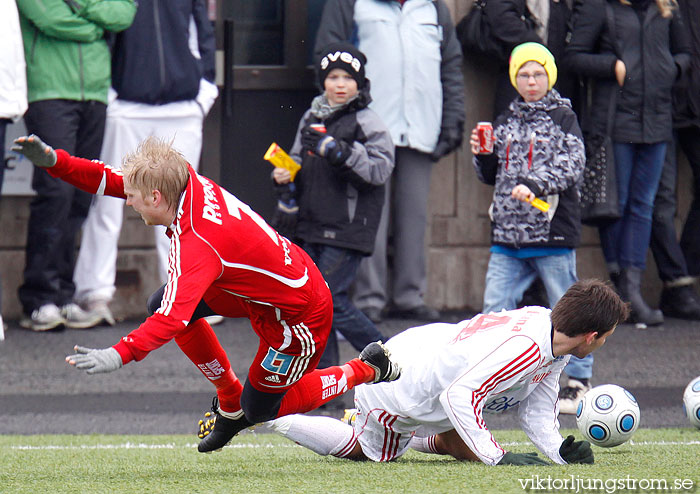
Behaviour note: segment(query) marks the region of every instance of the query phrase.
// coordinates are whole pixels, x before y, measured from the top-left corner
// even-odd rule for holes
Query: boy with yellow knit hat
[[[529,42],[517,46],[512,52],[509,64],[510,80],[519,95],[495,121],[493,135],[494,140],[493,153],[479,154],[479,141],[476,128],[472,131],[470,143],[474,157],[473,161],[479,180],[494,187],[493,200],[489,210],[492,227],[492,246],[486,278],[483,313],[515,309],[528,286],[538,277],[543,281],[551,308],[577,279],[575,249],[579,242],[581,229],[578,185],[585,163],[585,155],[582,134],[569,100],[561,97],[553,87],[557,77],[557,67],[553,56],[546,47],[538,43]],[[536,197],[549,203],[549,209],[544,211],[531,205]]]

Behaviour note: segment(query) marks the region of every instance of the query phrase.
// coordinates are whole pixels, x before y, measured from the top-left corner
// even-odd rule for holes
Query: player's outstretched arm
[[[594,455],[590,443],[587,441],[574,441],[574,435],[569,435],[562,443],[559,449],[559,452],[562,458],[568,463],[581,463],[594,464]]]
[[[66,357],[66,361],[77,369],[86,371],[87,374],[107,373],[112,372],[122,367],[123,363],[121,357],[117,351],[112,347],[104,349],[93,349],[75,345],[74,349],[77,353]]]
[[[49,168],[54,166],[57,161],[57,156],[52,147],[47,145],[37,136],[33,134],[29,136],[23,136],[15,139],[11,149],[23,155],[37,166],[44,168]]]

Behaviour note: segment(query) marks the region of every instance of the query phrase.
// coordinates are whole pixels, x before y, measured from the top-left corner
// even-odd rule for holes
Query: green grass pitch
[[[697,492],[700,481],[700,430],[689,428],[676,429],[639,429],[631,442],[612,449],[594,448],[596,464],[540,467],[488,467],[482,464],[462,463],[444,457],[411,452],[392,463],[353,462],[329,457],[321,457],[276,435],[247,433],[237,437],[223,452],[205,455],[196,452],[196,436],[45,435],[25,436],[0,436],[0,493],[80,494],[115,493],[340,493],[439,493],[606,492]],[[522,431],[497,431],[493,434],[507,449],[520,452],[535,451]]]

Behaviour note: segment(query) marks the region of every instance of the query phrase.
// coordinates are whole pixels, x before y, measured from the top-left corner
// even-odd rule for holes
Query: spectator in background
[[[695,320],[700,320],[700,298],[693,287],[693,282],[700,274],[700,4],[696,1],[678,0],[684,24],[688,28],[691,53],[690,69],[683,74],[674,91],[674,138],[670,141],[662,174],[654,205],[652,220],[651,249],[655,259],[659,275],[664,284],[659,306],[664,316]],[[693,197],[679,245],[674,222],[676,211],[677,143],[683,151],[691,167],[693,178]]]
[[[500,41],[506,54],[510,54],[514,47],[526,42],[536,42],[545,45],[557,60],[563,60],[564,52],[569,32],[569,24],[572,12],[573,0],[488,0],[485,9],[491,28],[491,34]],[[506,59],[501,65],[496,91],[493,118],[495,119],[503,112],[507,110],[511,102],[519,95],[510,82],[508,60]],[[574,98],[576,91],[575,79],[567,74],[562,66],[554,88],[565,97],[570,99]],[[465,52],[465,57],[468,58],[469,54]]]
[[[384,183],[389,179],[393,166],[394,146],[389,132],[375,112],[367,107],[371,101],[369,81],[365,77],[366,56],[349,43],[333,43],[323,50],[319,59],[319,82],[324,89],[301,118],[290,156],[302,165],[292,186],[290,170],[276,167],[273,174],[279,196],[294,198],[299,208],[296,237],[317,266],[328,284],[333,298],[333,327],[319,364],[321,368],[338,365],[339,357],[336,330],[358,351],[370,343],[384,338],[374,325],[352,302],[348,293],[355,280],[360,261],[372,252],[384,202]],[[283,200],[279,203],[285,212],[294,206]],[[326,127],[323,132],[313,129],[318,123]]]
[[[39,136],[49,144],[90,159],[98,159],[103,139],[107,94],[110,83],[110,53],[104,36],[106,32],[126,29],[132,22],[136,9],[133,0],[87,0],[79,3],[60,0],[17,0],[27,65],[28,109],[24,118],[28,132]],[[45,331],[64,326],[79,328],[90,327],[96,323],[93,315],[82,310],[73,300],[75,289],[73,278],[76,238],[87,214],[91,199],[90,195],[42,172],[33,174],[32,186],[38,195],[31,201],[23,284],[18,289],[24,315],[20,322],[22,326],[37,331]]]
[[[124,156],[148,136],[162,137],[184,153],[186,159],[197,171],[201,154],[203,121],[218,95],[215,79],[215,38],[204,0],[175,0],[165,3],[152,0],[140,0],[132,27],[116,35],[113,52],[112,84],[115,94],[108,107],[104,144],[100,159],[114,166],[119,166]],[[93,201],[86,221],[75,271],[76,299],[98,319],[114,323],[108,304],[114,296],[118,242],[122,223],[124,203],[120,198],[97,196]],[[161,281],[167,280],[169,242],[163,228],[157,227],[155,235]]]
[[[515,47],[510,57],[510,80],[520,95],[494,123],[494,140],[493,153],[481,154],[477,129],[472,130],[470,142],[478,177],[483,182],[494,186],[494,199],[489,211],[492,225],[492,247],[486,276],[483,313],[515,309],[523,294],[534,278],[539,277],[545,286],[550,307],[554,306],[570,286],[577,280],[575,249],[580,240],[579,194],[577,185],[585,164],[585,155],[582,134],[569,100],[563,99],[553,87],[557,78],[557,67],[551,52],[541,44],[530,42]],[[536,208],[530,204],[537,197],[542,197],[550,206],[546,212]]]
[[[689,61],[687,40],[679,16],[674,10],[675,0],[630,0],[589,0],[581,4],[575,15],[571,41],[566,51],[567,65],[579,76],[595,78],[592,96],[590,130],[593,135],[605,135],[612,93],[616,93],[616,107],[614,113],[613,140],[621,218],[599,229],[601,245],[609,273],[624,300],[631,303],[631,316],[635,322],[647,325],[660,325],[664,314],[647,306],[641,294],[641,278],[646,265],[646,256],[650,240],[653,205],[663,166],[666,144],[671,139],[672,123],[671,90],[674,82],[687,68]],[[572,360],[565,371],[570,380],[560,394],[561,413],[575,413],[578,402],[589,388],[593,370],[593,360],[590,356],[583,360]],[[614,27],[608,24],[609,15],[614,19]]]
[[[417,0],[328,0],[325,5],[315,47],[316,55],[331,42],[350,41],[367,55],[366,73],[372,84],[372,102],[370,106],[389,128],[395,147],[395,166],[392,180],[387,183],[386,197],[373,254],[362,262],[355,288],[354,302],[374,322],[380,322],[382,311],[390,300],[393,304],[392,316],[424,320],[438,320],[439,312],[425,305],[424,296],[426,285],[425,233],[427,221],[427,204],[433,163],[458,148],[462,141],[464,114],[464,92],[461,51],[449,10],[443,1]],[[393,245],[393,267],[390,286],[388,285],[387,250],[390,226]]]
[[[0,192],[2,189],[5,166],[5,144],[6,128],[8,124],[19,119],[25,112],[27,108],[27,100],[26,69],[22,39],[16,3],[14,0],[0,0],[0,10],[3,14],[0,18]],[[2,315],[0,311],[0,339],[4,338],[4,329]],[[0,283],[0,309],[2,300],[2,292]]]

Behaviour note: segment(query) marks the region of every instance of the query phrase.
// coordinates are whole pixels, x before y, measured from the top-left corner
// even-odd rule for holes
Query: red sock
[[[305,375],[293,386],[288,390],[283,399],[277,417],[298,413],[304,413],[315,409],[348,391],[358,384],[373,381],[375,377],[375,370],[356,358],[341,366],[335,366],[324,369],[318,369]]]
[[[210,325],[203,319],[198,319],[187,326],[184,331],[175,337],[175,342],[186,355],[216,388],[221,410],[228,412],[235,412],[241,409],[240,398],[243,388],[240,381],[232,370],[227,356]]]

